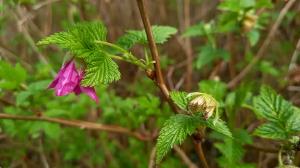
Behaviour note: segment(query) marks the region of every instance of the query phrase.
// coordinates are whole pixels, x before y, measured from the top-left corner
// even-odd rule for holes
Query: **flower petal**
[[[86,94],[97,103],[99,102],[99,99],[98,98],[95,90],[94,87],[80,87],[81,91],[82,92]]]
[[[63,96],[73,92],[73,91],[77,85],[78,86],[80,81],[78,72],[77,72],[74,61],[72,60],[68,62],[61,68],[61,69],[54,80],[49,86],[49,88],[54,88],[55,90],[56,96]]]

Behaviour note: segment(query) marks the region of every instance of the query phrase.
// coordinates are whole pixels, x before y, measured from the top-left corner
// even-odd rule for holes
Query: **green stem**
[[[114,59],[123,61],[136,65],[141,68],[145,70],[148,69],[146,65],[139,60],[134,57],[133,58],[135,59],[130,59],[123,57],[115,55],[114,55],[107,53],[106,53],[107,55]]]
[[[253,111],[255,111],[255,109],[251,106],[247,104],[242,104],[242,107],[249,109]]]
[[[278,160],[279,166],[283,166],[284,165],[282,159],[282,149],[280,149],[278,153]]]
[[[143,69],[148,69],[147,66],[148,65],[145,65],[142,61],[138,59],[129,52],[121,47],[120,47],[117,45],[104,41],[98,41],[100,40],[94,42],[96,42],[96,43],[111,47],[112,48],[116,49],[120,51],[124,54],[124,57],[119,56],[110,54],[108,52],[107,54],[114,59],[120,60],[134,64],[142,68]]]
[[[98,40],[94,42],[96,42],[96,43],[108,46],[116,49],[122,52],[123,53],[125,53],[129,55],[133,55],[126,50],[121,47],[118,47],[120,46],[104,41],[100,41]]]

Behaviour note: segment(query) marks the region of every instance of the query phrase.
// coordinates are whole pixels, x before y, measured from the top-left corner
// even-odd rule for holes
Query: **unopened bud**
[[[251,31],[254,27],[256,24],[257,16],[255,15],[248,14],[244,17],[243,22],[243,30],[245,33]]]
[[[203,115],[205,119],[206,119],[210,118],[213,114],[217,106],[217,101],[210,95],[204,93],[200,93],[196,92],[197,93],[192,93],[187,96],[192,98],[191,99],[188,105],[188,108],[190,112],[194,113],[199,112],[203,112],[204,115]]]

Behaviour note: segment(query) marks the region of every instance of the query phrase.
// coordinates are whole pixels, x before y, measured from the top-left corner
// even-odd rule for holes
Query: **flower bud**
[[[245,33],[250,31],[254,28],[256,24],[257,16],[252,14],[247,14],[244,18],[242,23],[243,25],[243,30]]]
[[[202,97],[204,96],[199,96],[195,98],[189,102],[188,107],[190,111],[195,112],[204,111],[206,106],[206,102],[204,98]]]
[[[206,119],[210,118],[213,114],[217,106],[217,101],[210,95],[203,93],[192,93],[187,96],[192,98],[191,99],[188,105],[188,108],[190,112],[194,113],[198,112],[202,112],[205,119]]]

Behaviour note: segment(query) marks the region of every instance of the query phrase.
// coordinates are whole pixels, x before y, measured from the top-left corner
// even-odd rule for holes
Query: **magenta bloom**
[[[69,94],[73,92],[77,95],[82,94],[80,93],[85,93],[95,101],[98,103],[98,98],[96,94],[95,89],[92,87],[86,87],[80,86],[80,81],[81,81],[83,77],[83,73],[82,72],[78,73],[76,69],[75,64],[73,60],[70,60],[70,61],[63,65],[62,67],[55,78],[51,83],[48,88],[54,88],[56,96],[63,96]]]

